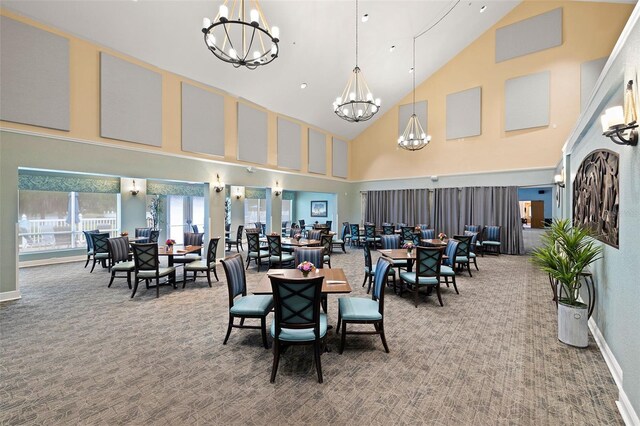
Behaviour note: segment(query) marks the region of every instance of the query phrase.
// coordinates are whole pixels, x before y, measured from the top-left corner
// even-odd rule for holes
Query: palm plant
[[[580,279],[581,274],[586,267],[600,258],[602,247],[596,244],[592,238],[593,236],[589,229],[579,226],[571,226],[570,220],[566,219],[554,220],[550,227],[542,237],[543,246],[533,250],[533,262],[550,275],[553,280],[562,286],[562,297],[560,301],[568,305],[584,307],[582,303],[577,301],[582,283]]]

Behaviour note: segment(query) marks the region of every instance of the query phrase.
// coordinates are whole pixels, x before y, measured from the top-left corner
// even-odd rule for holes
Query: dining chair
[[[183,265],[196,261],[202,260],[201,253],[201,249],[196,252],[186,254],[183,256],[174,256],[173,260],[174,264]],[[203,244],[204,233],[184,233],[183,240],[184,246],[202,246]]]
[[[407,225],[406,223],[398,222],[400,223],[396,223],[396,230],[400,230],[403,228],[401,227],[406,227]]]
[[[151,243],[158,243],[159,236],[160,234],[160,230],[156,230],[152,229],[149,234],[148,242]]]
[[[226,335],[222,345],[226,345],[231,332],[233,328],[256,329],[260,329],[264,348],[268,349],[266,330],[266,318],[273,308],[273,297],[270,295],[247,295],[245,271],[243,267],[243,260],[241,254],[236,253],[221,260],[226,277],[229,299],[229,320]],[[262,320],[260,326],[254,325],[245,325],[244,322],[246,318]],[[240,320],[239,324],[234,323],[236,318]]]
[[[394,235],[382,235],[381,238],[382,249],[397,249],[401,248],[400,245],[400,239],[401,241],[400,235]],[[398,260],[393,260],[392,263],[394,267],[406,269],[408,265],[408,261],[400,259]]]
[[[403,244],[410,241],[415,243],[415,228],[410,226],[403,226],[401,229],[402,240]]]
[[[451,280],[457,295],[459,292],[457,288],[456,280],[455,259],[458,248],[459,241],[452,238],[448,240],[447,244],[444,251],[445,256],[443,257],[442,264],[440,270],[440,276],[444,278],[446,286],[449,287],[449,278],[453,279]]]
[[[255,261],[259,273],[262,262],[262,259],[269,259],[269,251],[262,248],[259,240],[260,236],[258,232],[250,232],[250,230],[246,230],[246,234],[248,247],[248,251],[246,265],[246,270],[249,267],[251,260]]]
[[[363,253],[364,251],[364,257],[365,263],[364,270],[365,274],[362,286],[363,288],[368,281],[367,295],[369,293],[372,285],[373,278],[375,277],[377,264],[374,267],[372,263],[371,253],[369,245],[365,243]],[[396,289],[396,285],[395,270],[392,268],[390,268],[386,275],[393,277],[394,292]]]
[[[393,235],[395,234],[395,230],[393,225],[389,224],[383,224],[382,227],[383,235]]]
[[[199,234],[198,230],[198,226],[194,224],[192,226],[191,224],[192,232],[197,234],[198,232]]]
[[[227,251],[231,251],[231,247],[235,245],[237,251],[240,252],[240,250],[244,251],[242,244],[242,234],[244,227],[244,225],[239,225],[237,229],[236,236],[235,240],[230,237],[226,238],[225,239],[225,243],[227,246]]]
[[[355,245],[359,247],[364,240],[364,236],[360,236],[360,232],[359,225],[357,224],[350,224],[350,231],[351,237],[350,244],[352,248]]]
[[[342,251],[346,254],[345,244],[348,235],[348,231],[349,227],[347,222],[346,224],[343,224],[342,230],[340,238],[334,239],[332,241],[332,248],[336,246],[341,247]]]
[[[332,244],[332,240],[333,236],[329,235],[321,235],[321,246],[323,250],[323,263],[328,265],[329,268],[331,268],[331,260]]]
[[[278,235],[273,236],[268,234],[267,239],[269,258],[269,269],[274,265],[278,266],[279,268],[283,268],[285,264],[291,265],[294,261],[294,257],[292,254],[284,253],[282,252],[281,237]]]
[[[216,269],[216,253],[220,237],[214,237],[216,238],[211,238],[208,244],[207,249],[206,259],[202,260],[202,259],[191,262],[184,265],[183,284],[183,288],[185,288],[187,275],[188,272],[193,272],[193,279],[195,283],[198,272],[204,272],[206,275],[209,287],[212,287],[211,277],[212,270],[216,281],[219,281]]]
[[[469,259],[473,261],[476,270],[479,270],[477,263],[477,256],[475,251],[477,250],[477,244],[476,246],[478,234],[478,232],[464,231],[464,235],[467,236],[471,237],[471,240],[469,246]]]
[[[152,288],[149,284],[151,280],[155,280],[156,298],[159,297],[160,278],[167,277],[167,284],[172,284],[176,289],[176,272],[175,267],[160,267],[158,252],[158,244],[152,243],[132,243],[131,246],[133,251],[135,266],[135,280],[131,298],[133,298],[137,290],[139,282],[144,280],[147,288]]]
[[[332,227],[332,220],[327,220],[329,221],[325,221],[326,229],[327,227],[330,231]]]
[[[364,226],[365,232],[365,242],[370,245],[373,244],[374,249],[376,248],[375,247],[379,245],[380,241],[380,236],[376,235],[375,225],[367,224]]]
[[[146,238],[144,240],[140,239],[135,242],[142,243],[146,243],[150,242],[149,239],[151,228],[146,227],[148,228],[135,228],[134,234],[136,238],[144,237]]]
[[[321,247],[296,247],[294,252],[295,262],[296,266],[305,261],[311,262],[316,268],[321,269],[323,268],[323,253],[324,249]]]
[[[272,287],[274,303],[274,318],[272,322],[270,331],[273,338],[273,364],[270,382],[274,384],[281,354],[286,345],[305,345],[314,344],[314,358],[319,383],[323,383],[321,364],[321,357],[324,347],[327,328],[327,317],[325,313],[321,313],[321,293],[324,276],[300,279],[290,279],[273,275],[270,278]]]
[[[131,260],[130,247],[128,237],[122,237],[108,238],[107,242],[110,254],[109,259],[109,265],[111,273],[111,277],[108,286],[110,288],[115,278],[126,278],[129,289],[132,289],[131,280],[131,275],[135,270],[135,263]],[[117,275],[118,272],[126,273],[126,275]]]
[[[435,239],[436,237],[435,229],[421,229],[420,233],[422,239]]]
[[[461,270],[466,266],[470,277],[472,277],[470,266],[470,249],[471,237],[463,235],[454,235],[453,238],[458,241],[458,245],[457,250],[455,256],[455,265]]]
[[[103,266],[107,266],[107,262],[109,259],[109,248],[108,244],[109,234],[108,232],[99,232],[97,233],[89,234],[92,240],[93,250],[94,251],[93,258],[93,262],[92,267],[90,273],[92,273],[94,269],[97,262],[100,261]]]
[[[338,320],[336,329],[336,333],[342,332],[339,354],[342,354],[344,349],[347,334],[376,334],[380,335],[385,352],[389,354],[389,350],[384,333],[384,293],[388,278],[388,271],[391,267],[391,262],[382,257],[378,259],[375,269],[379,272],[375,279],[371,299],[366,298],[348,297],[342,297],[338,299]],[[373,324],[375,331],[347,331],[347,324]]]
[[[414,300],[416,309],[419,301],[419,295],[420,289],[424,287],[431,288],[435,287],[440,306],[444,306],[440,292],[440,272],[443,253],[441,248],[422,247],[418,245],[416,253],[415,272],[401,272],[400,275],[401,288],[405,288],[404,283],[408,284],[408,289],[414,293]]]
[[[308,231],[308,239],[313,240],[320,240],[323,234],[322,230],[317,229],[313,229],[313,230]]]
[[[483,237],[485,229],[482,225],[465,225],[464,227],[464,231],[475,232],[478,234],[476,239],[475,248],[476,250],[480,251],[481,255],[483,254],[483,244],[482,246]]]
[[[485,228],[484,237],[482,241],[482,254],[486,253],[495,252],[499,256],[501,252],[501,226],[487,226]]]
[[[259,231],[261,236],[264,236],[266,233],[266,224],[259,222],[255,222],[255,226]]]
[[[99,233],[99,229],[94,229],[96,230],[92,230],[82,231],[84,235],[86,244],[87,246],[87,257],[86,262],[84,266],[85,269],[92,258],[94,254],[93,242],[91,236],[88,234],[92,234]]]
[[[298,220],[302,236],[305,237],[306,237],[307,233],[307,231],[305,227],[305,221],[304,219],[300,219]]]
[[[417,226],[421,231],[424,230],[428,230],[429,228],[428,224],[418,224]]]

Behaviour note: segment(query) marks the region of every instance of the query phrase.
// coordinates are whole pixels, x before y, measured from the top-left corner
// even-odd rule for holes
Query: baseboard
[[[50,265],[57,264],[70,263],[82,261],[86,261],[86,255],[79,255],[77,256],[73,256],[53,258],[43,259],[24,261],[19,262],[19,267],[22,268],[38,266]]]
[[[16,290],[12,291],[4,292],[0,293],[0,302],[2,302],[20,299],[21,298],[21,294],[19,290]]]
[[[594,320],[591,317],[588,322],[589,328],[601,352],[618,388],[619,394],[619,399],[616,403],[625,424],[629,426],[640,426],[640,420],[629,400],[623,388],[623,372]]]

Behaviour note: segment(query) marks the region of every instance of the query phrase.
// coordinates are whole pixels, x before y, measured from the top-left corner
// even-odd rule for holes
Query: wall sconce
[[[241,191],[239,187],[237,187],[236,190],[236,192],[235,196],[238,201],[242,196],[242,195]]]
[[[554,181],[556,185],[560,188],[564,188],[565,186],[565,184],[563,174],[556,174],[554,177]]]
[[[276,184],[273,190],[275,196],[277,197],[281,195],[282,193],[282,188],[279,187],[279,184],[277,180],[276,183]]]
[[[136,196],[139,192],[139,190],[136,186],[135,180],[133,180],[133,185],[129,192],[130,192],[132,196]]]
[[[621,106],[616,106],[606,110],[605,113],[601,117],[601,123],[603,131],[603,135],[610,138],[615,143],[619,145],[629,145],[633,146],[637,145],[638,139],[638,133],[637,129],[638,125],[635,120],[627,124],[625,119],[623,107]],[[629,96],[633,97],[633,82],[631,79],[627,85],[625,96]]]
[[[222,192],[225,188],[225,186],[223,182],[221,182],[219,174],[217,174],[216,177],[217,180],[214,186],[216,193],[218,193]]]

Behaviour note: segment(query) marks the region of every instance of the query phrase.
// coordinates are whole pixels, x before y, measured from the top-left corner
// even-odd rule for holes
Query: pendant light
[[[415,151],[423,149],[431,140],[431,136],[425,133],[415,112],[415,77],[416,73],[415,68],[415,50],[416,36],[413,39],[413,66],[412,70],[413,82],[413,95],[412,114],[402,135],[398,140],[398,147],[411,151]]]

